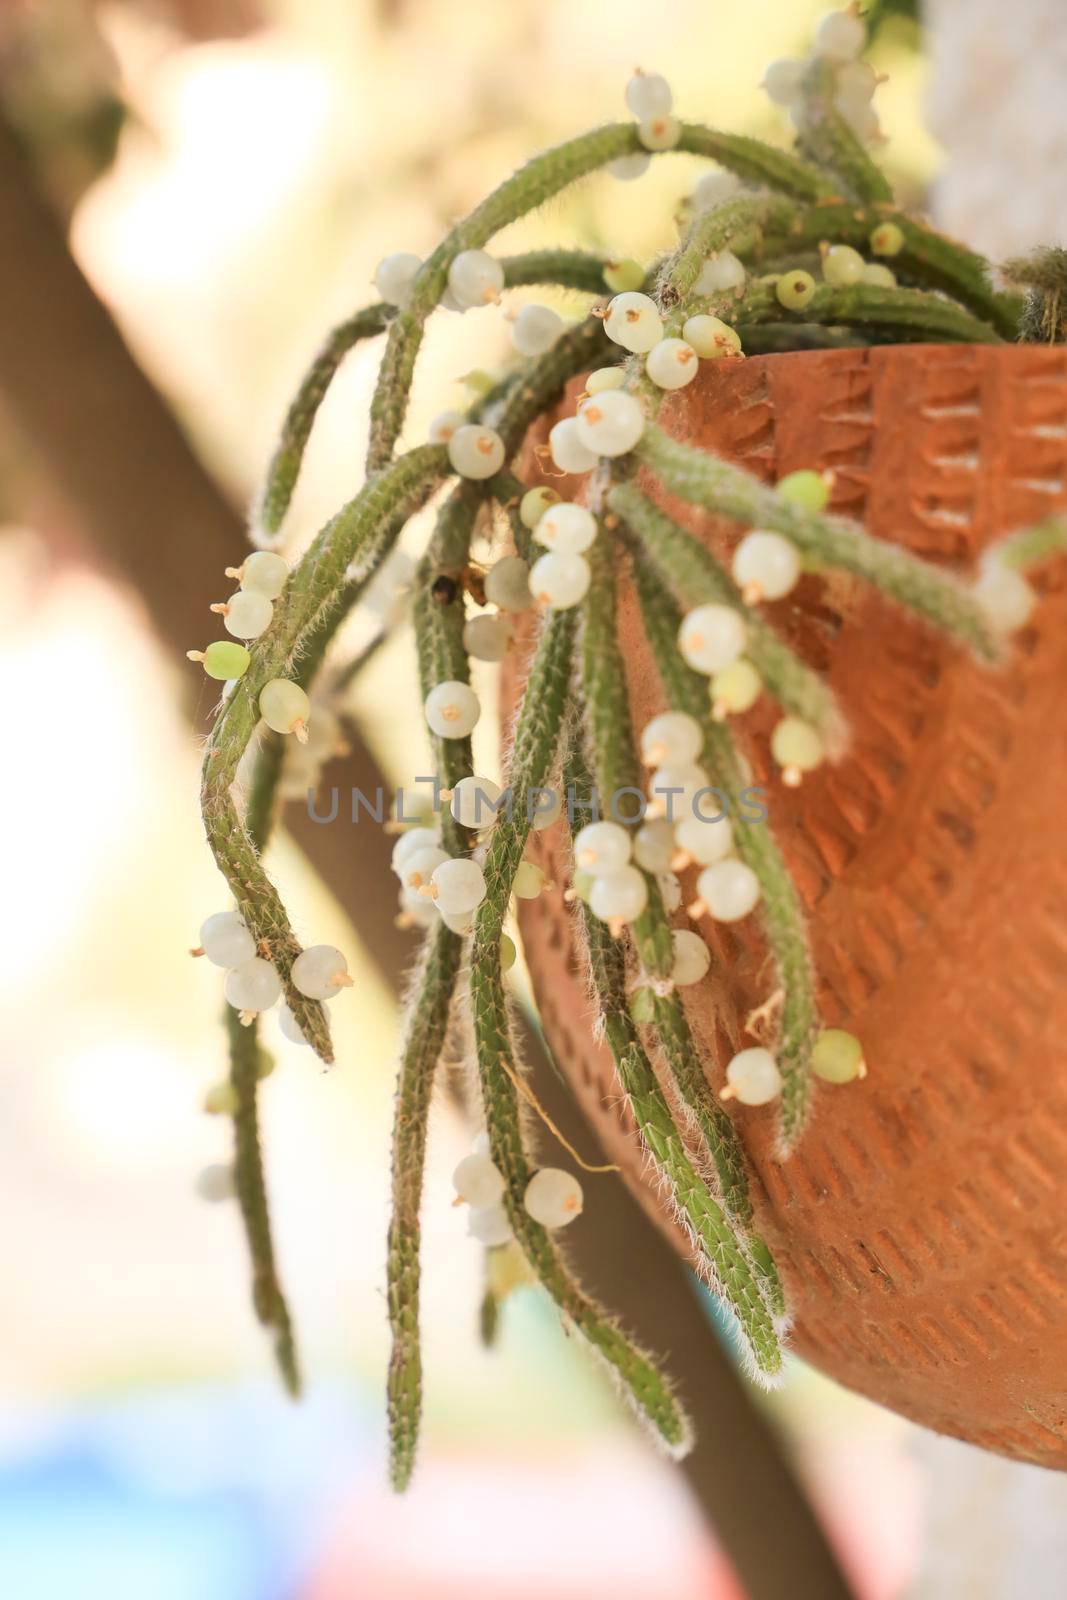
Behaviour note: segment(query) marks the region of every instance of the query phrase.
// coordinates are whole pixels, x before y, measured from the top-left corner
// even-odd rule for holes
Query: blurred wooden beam
[[[109,312],[98,299],[69,252],[62,226],[38,192],[25,156],[8,122],[0,115],[0,370],[0,396],[48,478],[106,564],[138,594],[161,641],[185,671],[184,651],[208,641],[213,623],[207,608],[226,565],[239,564],[248,550],[241,518],[203,468],[164,401],[133,358]],[[363,826],[358,836],[341,822],[333,826],[314,824],[300,807],[290,807],[285,827],[356,922],[369,956],[392,984],[411,956],[411,940],[395,928],[396,887],[389,863],[391,840],[379,829]],[[335,765],[332,778],[343,794],[356,786],[369,795],[387,781],[366,746],[354,739],[349,757]],[[188,669],[188,704],[206,703],[200,672]]]

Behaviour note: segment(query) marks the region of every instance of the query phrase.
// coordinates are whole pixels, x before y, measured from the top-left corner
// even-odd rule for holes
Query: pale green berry
[[[822,255],[822,273],[826,282],[835,286],[847,286],[861,281],[866,264],[859,252],[847,245],[838,244],[827,247]]]
[[[775,285],[775,293],[780,304],[788,310],[797,311],[804,309],[814,297],[816,290],[816,282],[810,273],[801,269],[794,269],[780,275]]]
[[[264,594],[241,589],[226,602],[211,606],[211,610],[223,616],[225,629],[239,639],[248,640],[258,637],[269,627],[273,613],[273,604]]]
[[[272,601],[280,595],[289,574],[288,564],[282,555],[266,550],[258,550],[249,555],[239,569],[226,568],[227,576],[236,577],[243,590],[257,592]]]
[[[499,559],[487,571],[484,584],[486,599],[504,612],[517,613],[529,608],[533,602],[529,584],[529,568],[527,563],[517,555],[508,555]]]
[[[530,489],[523,495],[519,508],[520,521],[528,530],[533,530],[548,510],[562,498],[555,489],[542,485]]]
[[[762,690],[762,680],[758,671],[749,660],[741,658],[712,676],[710,683],[710,693],[713,717],[717,720],[722,720],[730,713],[738,714],[746,711],[754,705]]]
[[[717,359],[725,356],[740,354],[742,347],[741,337],[733,327],[717,317],[706,314],[698,314],[687,319],[683,326],[682,333],[685,340],[701,359]]]
[[[815,770],[823,761],[825,753],[822,737],[814,726],[800,718],[789,716],[779,721],[771,736],[770,745],[772,756],[783,771],[783,782],[792,787],[798,786],[803,774]]]
[[[225,1080],[210,1087],[204,1095],[203,1108],[206,1113],[213,1115],[232,1115],[238,1110],[240,1102],[237,1091],[231,1082]]]
[[[246,672],[251,660],[250,652],[242,645],[225,641],[215,641],[203,651],[187,651],[187,659],[201,663],[207,676],[220,681],[231,681],[239,679]]]
[[[263,719],[273,731],[283,734],[293,733],[301,743],[306,742],[310,705],[307,694],[298,684],[286,679],[272,679],[264,686],[259,697],[259,710]]]
[[[529,860],[521,860],[512,881],[512,892],[519,899],[536,899],[545,887],[547,881],[545,873],[539,865]]]
[[[897,279],[895,273],[887,266],[882,263],[866,263],[861,280],[864,284],[886,288],[893,288],[897,286]]]
[[[816,1038],[811,1055],[811,1070],[824,1081],[839,1084],[846,1083],[865,1076],[867,1070],[861,1043],[855,1035],[841,1029],[825,1029]]]
[[[602,273],[606,287],[616,294],[638,289],[644,281],[646,275],[644,267],[637,261],[631,258],[625,258],[607,262]]]
[[[517,959],[517,949],[512,939],[506,934],[502,934],[500,941],[500,964],[502,973],[506,973],[514,966]]]
[[[879,224],[872,231],[869,238],[869,245],[873,254],[881,256],[896,256],[903,250],[905,243],[905,235],[897,223],[887,221]]]
[[[631,1017],[634,1022],[640,1024],[646,1024],[653,1020],[655,1012],[655,992],[647,985],[635,989],[630,996],[628,1008]]]
[[[827,506],[830,496],[830,485],[825,476],[811,469],[802,469],[787,474],[776,485],[777,493],[784,499],[802,509],[813,512],[820,512]]]
[[[578,869],[573,875],[571,881],[571,888],[573,895],[584,902],[588,902],[594,879],[592,874]]]

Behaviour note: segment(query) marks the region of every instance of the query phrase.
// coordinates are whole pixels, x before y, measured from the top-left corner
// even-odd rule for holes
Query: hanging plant
[[[813,574],[863,588],[990,670],[1011,673],[1011,636],[1028,622],[1036,599],[1024,570],[1064,547],[1064,526],[1055,518],[989,547],[977,569],[952,571],[829,510],[835,478],[815,460],[771,483],[677,430],[689,385],[724,387],[745,355],[926,343],[988,346],[1061,337],[1057,259],[1015,269],[1031,300],[997,289],[983,259],[899,210],[868,149],[879,137],[862,22],[851,9],[823,21],[811,59],[771,66],[765,87],[797,122],[795,153],[677,119],[665,80],[639,72],[625,90],[633,121],[596,129],[535,158],[465,218],[429,258],[387,256],[374,279],[382,298],[331,333],[294,398],[256,508],[251,552],[221,613],[230,636],[192,654],[225,688],[203,762],[202,807],[208,840],[235,904],[204,922],[200,947],[225,973],[231,1075],[214,1099],[234,1119],[233,1181],[252,1251],[254,1302],[291,1390],[300,1383],[292,1330],[273,1256],[257,1126],[258,1016],[280,1001],[282,1032],[332,1061],[327,1004],[351,983],[341,951],[301,946],[261,859],[282,797],[312,791],[339,735],[339,700],[368,655],[339,662],[330,648],[344,618],[385,580],[404,525],[433,498],[437,521],[413,579],[414,643],[439,789],[434,817],[399,834],[394,853],[402,917],[426,930],[409,1001],[397,1090],[388,1263],[392,1478],[402,1488],[412,1473],[420,1414],[419,1217],[429,1103],[445,1043],[457,1028],[469,1035],[483,1124],[454,1181],[490,1263],[487,1320],[524,1262],[660,1442],[674,1454],[688,1447],[687,1420],[664,1371],[581,1289],[556,1241],[583,1209],[576,1151],[559,1167],[534,1156],[530,1129],[543,1117],[516,1051],[505,974],[516,953],[506,927],[511,904],[556,895],[528,841],[550,839],[566,874],[596,1018],[588,1030],[608,1046],[628,1139],[684,1238],[694,1266],[732,1315],[748,1370],[767,1385],[778,1380],[791,1306],[752,1203],[746,1108],[774,1122],[773,1158],[787,1169],[804,1137],[819,1080],[853,1094],[878,1043],[824,1020],[803,895],[748,762],[749,724],[774,708],[765,748],[786,796],[849,755],[850,717],[827,678],[790,639],[781,608]],[[629,180],[671,150],[715,163],[683,207],[678,248],[649,267],[562,248],[497,259],[485,249],[500,230],[595,170]],[[419,350],[430,314],[496,303],[530,283],[588,295],[588,315],[569,325],[550,306],[524,305],[511,321],[516,360],[461,413],[443,413],[425,444],[397,452]],[[291,568],[276,549],[318,407],[343,358],[361,339],[386,339],[371,411],[367,480]],[[765,954],[762,997],[725,1060],[695,1024],[723,931],[755,926]],[[501,784],[473,772],[470,737],[481,712],[469,660],[501,661],[538,618]],[[620,590],[659,688],[657,712],[636,726],[619,629]],[[749,530],[726,546],[693,532],[693,509]],[[494,542],[487,569],[471,560],[476,530]]]

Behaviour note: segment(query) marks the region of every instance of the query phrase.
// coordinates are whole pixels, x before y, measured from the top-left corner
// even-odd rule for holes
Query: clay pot
[[[848,715],[853,738],[845,759],[789,792],[775,781],[766,743],[776,713],[762,705],[739,722],[744,746],[770,797],[771,820],[807,906],[824,1019],[859,1034],[871,1069],[865,1082],[817,1087],[810,1122],[795,1156],[776,1161],[767,1109],[733,1111],[752,1162],[756,1216],[779,1261],[795,1315],[793,1349],[835,1379],[927,1426],[1021,1459],[1067,1468],[1067,598],[1064,563],[1052,563],[1036,579],[1042,602],[1004,670],[988,671],[852,579],[810,579],[769,613],[793,645],[828,677]],[[668,430],[772,479],[800,466],[835,469],[833,507],[931,560],[966,569],[993,538],[1067,503],[1067,350],[920,346],[781,355],[705,365],[697,382],[668,400],[661,420]],[[569,914],[558,893],[521,905],[522,933],[548,1038],[604,1148],[680,1250],[686,1249],[643,1177],[644,1160],[620,1107],[609,1053],[596,1042]],[[705,984],[685,992],[691,1023],[706,1043],[716,1088],[747,1013],[771,988],[755,918],[731,930],[704,923],[716,960]],[[665,706],[624,575],[621,622],[636,726]],[[720,554],[730,550],[740,530],[656,492],[659,501]],[[536,837],[554,880],[566,875],[558,834]]]

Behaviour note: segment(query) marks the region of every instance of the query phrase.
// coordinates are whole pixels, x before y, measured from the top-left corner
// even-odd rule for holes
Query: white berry
[[[646,879],[640,870],[630,865],[624,865],[594,878],[589,895],[589,906],[594,915],[606,922],[633,923],[647,907],[648,889]]]
[[[511,325],[511,339],[514,346],[522,355],[530,357],[539,355],[549,350],[562,333],[564,325],[562,317],[552,308],[538,304],[528,304],[521,308]]]
[[[429,827],[413,827],[402,833],[398,838],[392,850],[391,863],[393,872],[402,877],[405,864],[422,850],[428,848],[437,848],[439,843],[437,830]]]
[[[487,601],[497,606],[503,612],[519,612],[528,609],[532,602],[529,584],[529,568],[526,562],[516,555],[507,555],[496,562],[487,570],[484,586]]]
[[[243,964],[255,956],[256,950],[255,940],[237,911],[215,913],[208,917],[200,927],[199,942],[203,952],[214,965],[225,968],[232,968]]]
[[[745,283],[746,269],[738,257],[730,250],[723,250],[704,262],[693,288],[693,294],[701,297],[738,289]]]
[[[489,303],[498,298],[504,286],[504,271],[500,263],[482,250],[468,250],[458,254],[451,263],[448,276],[448,285],[456,301],[464,310]]]
[[[591,579],[591,569],[583,556],[550,551],[536,561],[530,571],[530,587],[536,601],[553,609],[568,609],[580,603],[588,591]]]
[[[502,467],[505,457],[505,448],[502,440],[496,431],[479,424],[464,424],[455,430],[447,442],[448,457],[453,468],[461,477],[476,480],[484,480],[494,475]]]
[[[456,410],[447,410],[436,415],[431,421],[428,431],[428,440],[432,443],[448,443],[460,426],[464,425],[464,414]]]
[[[460,779],[453,788],[449,804],[452,815],[461,826],[474,829],[486,829],[494,824],[499,814],[495,808],[502,792],[499,786],[487,778],[471,775]]]
[[[778,533],[755,529],[742,539],[734,554],[732,566],[733,575],[747,603],[754,603],[760,600],[777,600],[790,593],[799,580],[801,568],[799,551],[793,543]]]
[[[690,930],[673,930],[674,963],[670,976],[677,986],[684,987],[699,983],[708,972],[711,962],[711,954],[704,940],[696,933]]]
[[[225,997],[228,1003],[238,1011],[255,1014],[268,1009],[279,999],[282,991],[281,981],[271,963],[259,957],[253,957],[227,972],[225,983]]]
[[[347,961],[341,951],[328,945],[316,945],[303,950],[294,960],[291,971],[291,980],[296,989],[308,998],[321,1001],[331,998],[352,983],[348,975]]]
[[[450,858],[437,842],[417,849],[406,857],[398,874],[404,886],[409,889],[415,890],[429,883],[438,865]]]
[[[459,1199],[477,1209],[487,1209],[498,1204],[505,1192],[505,1179],[487,1154],[476,1152],[462,1159],[454,1170],[452,1182]]]
[[[698,213],[716,207],[737,194],[740,189],[740,182],[734,174],[719,170],[713,170],[704,174],[697,182],[691,196],[691,203],[694,211]]]
[[[626,104],[632,115],[639,121],[669,114],[673,108],[673,98],[669,84],[662,75],[637,71],[628,81],[625,91]]]
[[[623,390],[609,390],[584,401],[580,407],[575,422],[578,436],[583,446],[598,456],[617,457],[628,453],[640,441],[645,425],[645,413],[635,396]]]
[[[469,685],[455,680],[446,680],[433,688],[427,696],[424,705],[424,712],[427,723],[433,733],[440,737],[451,739],[468,737],[479,720],[481,709],[477,696]]]
[[[496,613],[483,613],[468,619],[463,628],[463,645],[468,654],[477,660],[498,663],[504,659],[510,642],[511,628],[506,616]]]
[[[472,1209],[469,1216],[468,1233],[486,1248],[503,1246],[512,1239],[512,1230],[504,1207],[498,1204],[484,1209]]]
[[[709,787],[710,779],[704,769],[697,763],[680,763],[658,768],[649,781],[649,797],[663,802],[669,821],[690,813],[695,796],[702,790]]]
[[[241,589],[259,594],[272,601],[279,596],[288,578],[289,567],[284,557],[274,552],[264,550],[254,552],[246,558],[238,573],[231,574],[239,577]]]
[[[565,1226],[580,1216],[583,1206],[583,1195],[580,1183],[575,1176],[561,1169],[542,1168],[530,1179],[524,1194],[524,1207],[533,1220],[548,1229],[557,1229]]]
[[[235,1197],[237,1191],[234,1171],[232,1165],[217,1163],[203,1167],[196,1178],[195,1189],[199,1198],[210,1203],[221,1202]]]
[[[779,1095],[782,1085],[781,1074],[772,1054],[763,1047],[753,1047],[738,1052],[727,1065],[726,1076],[729,1092],[723,1098],[737,1098],[743,1105],[756,1106],[767,1104]]]
[[[633,841],[633,858],[636,864],[647,872],[658,874],[666,872],[669,868],[675,852],[675,828],[666,818],[654,818],[647,821],[638,829]]]
[[[273,604],[264,594],[241,589],[219,608],[222,612],[226,630],[235,637],[246,640],[258,637],[269,627],[273,613]]]
[[[283,1001],[280,1005],[278,1011],[278,1020],[282,1034],[289,1041],[300,1046],[310,1047],[309,1041],[305,1037],[289,1006]]]
[[[555,466],[563,472],[575,474],[591,471],[597,464],[596,456],[583,441],[577,430],[576,418],[570,417],[557,422],[550,431],[548,441],[550,453]]]
[[[637,291],[629,291],[615,296],[609,304],[604,324],[608,337],[633,353],[647,353],[663,336],[663,322],[655,303],[649,296]]]
[[[975,598],[993,629],[999,633],[1008,634],[1024,626],[1029,620],[1036,604],[1037,596],[1025,577],[1017,570],[1002,563],[993,554],[982,561],[979,576],[974,588]]]
[[[646,357],[645,370],[650,380],[660,388],[671,390],[683,387],[695,378],[699,369],[697,354],[691,345],[679,338],[665,338],[655,345]]]
[[[432,875],[431,882],[434,898],[440,911],[455,914],[475,910],[485,898],[486,890],[485,878],[481,868],[476,861],[463,858],[450,858],[436,867]]]
[[[866,41],[866,29],[860,17],[851,11],[842,10],[828,13],[822,19],[816,31],[814,42],[814,54],[836,62],[843,63],[853,61],[862,51]]]
[[[709,676],[729,665],[743,653],[747,640],[747,629],[743,616],[731,607],[711,602],[693,609],[683,618],[679,631],[679,648],[687,663],[696,670]]]
[[[597,536],[597,521],[587,507],[568,502],[559,502],[548,510],[534,528],[534,539],[539,543],[562,554],[581,555],[591,546]]]
[[[721,816],[714,820],[690,813],[680,818],[675,828],[675,838],[677,847],[702,866],[709,866],[729,856],[734,845],[732,827],[728,817]]]
[[[790,106],[800,97],[803,77],[808,64],[802,60],[783,58],[773,62],[766,68],[762,86],[773,103],[782,106]]]
[[[643,149],[615,159],[608,164],[607,170],[610,175],[621,181],[633,181],[644,175],[650,165],[650,154]]]
[[[638,137],[641,144],[647,151],[660,152],[675,148],[680,141],[682,129],[681,121],[673,115],[655,117],[641,121],[638,126]]]
[[[420,258],[409,252],[399,252],[387,256],[380,261],[374,273],[373,284],[384,302],[403,308],[409,303],[415,278],[422,265]]]
[[[730,922],[741,920],[751,912],[759,902],[761,892],[759,882],[754,872],[744,863],[731,857],[727,858],[703,869],[697,880],[697,892],[715,921]],[[718,824],[710,824],[709,829]]]
[[[607,873],[627,865],[631,859],[632,841],[630,833],[619,824],[611,821],[600,821],[588,824],[579,831],[574,842],[575,862],[580,869],[595,875]]]
[[[685,765],[697,762],[703,746],[703,733],[697,720],[685,712],[666,712],[652,718],[645,726],[641,735],[641,755],[646,764],[657,768],[666,765]]]

